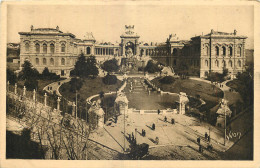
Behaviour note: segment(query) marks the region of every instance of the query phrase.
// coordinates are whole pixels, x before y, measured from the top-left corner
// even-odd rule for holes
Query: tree
[[[114,75],[107,74],[103,79],[103,83],[107,85],[113,85],[117,83],[117,77]]]
[[[112,60],[108,60],[103,63],[102,69],[103,69],[108,72],[117,72],[119,69],[119,65],[118,67],[117,60],[115,59],[110,59]]]
[[[53,80],[58,79],[61,77],[58,75],[55,74],[57,73],[52,73],[48,71],[50,70],[46,67],[45,67],[41,75],[42,78],[45,79],[55,79]]]
[[[148,73],[152,73],[159,72],[161,70],[158,66],[158,64],[154,63],[154,61],[153,60],[149,60],[144,70],[150,72]]]
[[[22,66],[23,67],[20,73],[19,74],[19,79],[26,80],[32,80],[30,79],[34,80],[32,79],[37,80],[39,77],[39,72],[34,68],[33,67],[31,63],[27,60],[26,60]]]
[[[84,54],[82,53],[78,58],[78,59],[75,65],[73,70],[72,70],[70,75],[72,76],[83,77],[87,77],[86,74],[87,74],[86,61]]]
[[[17,78],[14,72],[8,69],[7,70],[7,81],[11,82],[9,83],[11,84],[15,84],[17,82]]]
[[[82,78],[92,76],[93,78],[97,76],[99,72],[97,67],[96,66],[96,60],[94,56],[91,56],[86,59],[83,53],[79,56],[79,57],[75,65],[73,70],[71,71],[70,75],[73,76],[80,77]]]
[[[94,77],[98,76],[99,72],[97,67],[96,64],[96,60],[95,56],[90,56],[87,58],[86,65],[87,77],[92,76],[92,78],[96,78]]]

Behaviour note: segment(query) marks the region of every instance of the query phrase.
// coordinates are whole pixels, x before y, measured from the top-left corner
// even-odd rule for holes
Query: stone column
[[[36,99],[36,92],[34,88],[33,93],[33,100],[35,103]]]
[[[8,80],[7,85],[7,92],[9,92],[9,86],[10,84]]]
[[[17,93],[17,83],[15,83],[14,92],[15,96]]]
[[[72,107],[72,116],[75,116],[76,109],[76,105],[75,102],[73,102]]]
[[[25,98],[26,94],[26,87],[24,85],[23,91],[23,95]]]
[[[58,97],[57,102],[57,110],[60,111],[60,101],[61,101],[60,97]]]
[[[45,92],[44,97],[44,106],[47,106],[47,94]]]

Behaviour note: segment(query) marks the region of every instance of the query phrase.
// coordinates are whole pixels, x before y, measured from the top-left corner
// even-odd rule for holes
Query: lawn
[[[199,109],[200,112],[204,112],[209,110],[216,106],[222,98],[223,96],[223,91],[222,91],[218,88],[210,84],[203,82],[195,80],[187,79],[176,79],[174,83],[172,84],[163,84],[159,82],[160,78],[160,77],[156,78],[151,81],[154,83],[164,91],[167,91],[175,93],[185,92],[187,95],[191,96],[196,97],[199,95],[206,103],[206,104],[201,106]],[[211,115],[215,113],[217,108],[214,108],[214,112],[210,111]]]
[[[101,77],[98,77],[94,79],[89,78],[85,79],[84,78],[83,84],[81,88],[78,93],[80,99],[84,100],[84,101],[89,97],[93,95],[98,94],[102,91],[105,93],[108,92],[116,91],[122,84],[122,81],[118,80],[116,84],[114,85],[108,85],[104,84]],[[60,93],[66,98],[71,101],[74,101],[76,96],[75,95],[70,89],[71,86],[70,83],[64,83],[60,88]]]

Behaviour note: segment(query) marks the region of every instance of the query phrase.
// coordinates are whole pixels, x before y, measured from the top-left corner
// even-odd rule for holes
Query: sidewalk
[[[53,93],[55,91],[58,96],[62,96],[59,91],[60,86],[65,83],[69,82],[71,79],[72,78],[68,78],[63,80],[55,82],[54,82],[44,87],[43,90],[49,93]]]

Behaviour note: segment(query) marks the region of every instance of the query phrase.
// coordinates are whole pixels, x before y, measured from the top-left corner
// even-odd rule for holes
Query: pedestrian
[[[205,139],[209,138],[208,137],[208,135],[206,131],[205,133]]]
[[[152,130],[155,130],[155,124],[153,122],[152,126]]]
[[[200,144],[200,137],[198,137],[197,140],[198,144]]]
[[[146,131],[144,129],[144,138],[146,135]]]
[[[208,137],[208,142],[210,142],[210,134]]]
[[[158,116],[160,114],[160,110],[158,108]]]
[[[164,122],[167,122],[167,117],[165,115]]]
[[[173,119],[171,119],[171,123],[174,124],[175,124],[175,120]]]

